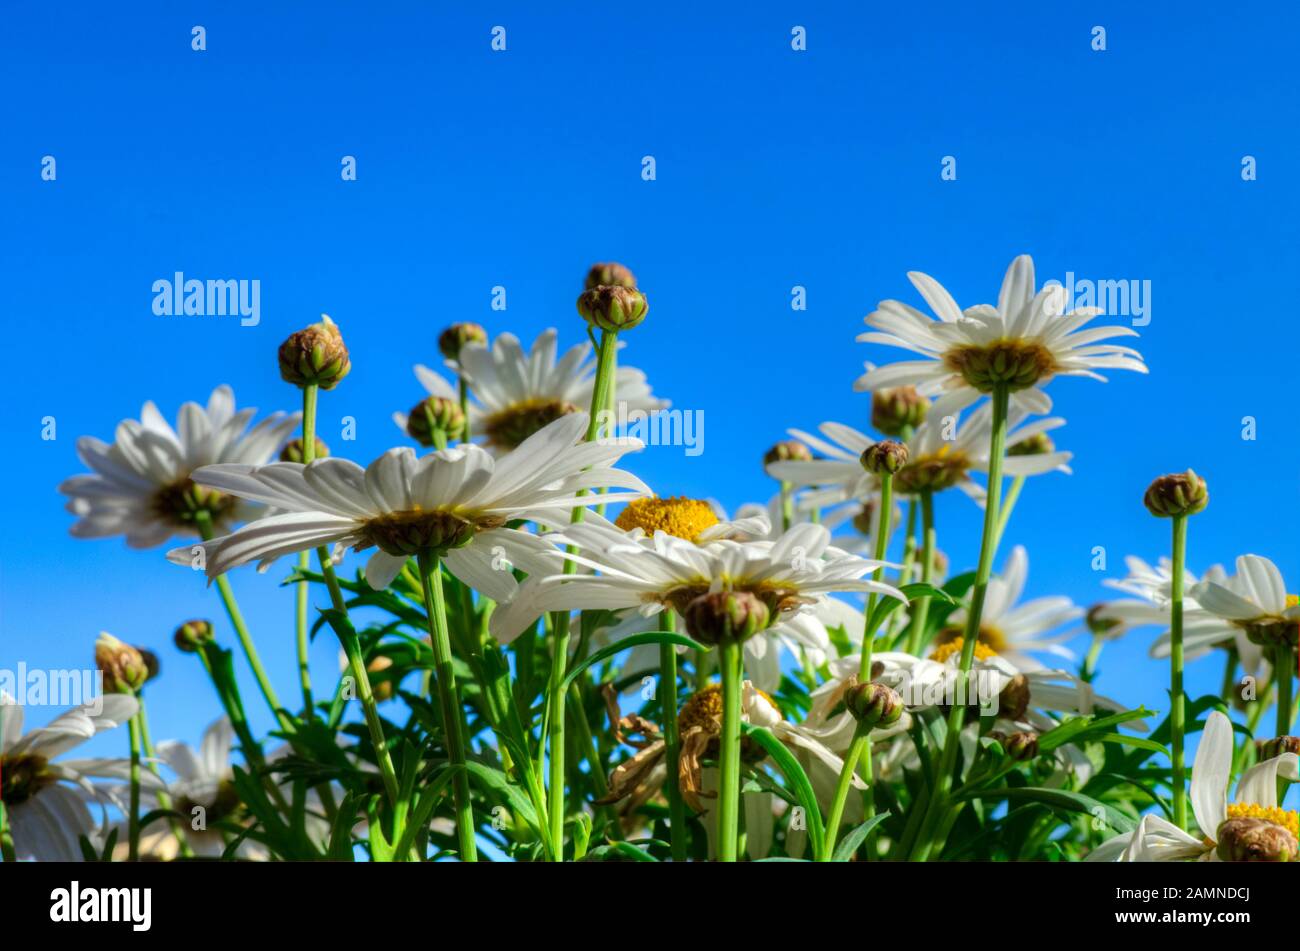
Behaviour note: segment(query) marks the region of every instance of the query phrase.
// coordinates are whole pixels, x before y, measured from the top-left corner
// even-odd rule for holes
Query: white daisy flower
[[[919,354],[924,359],[899,362],[870,370],[854,384],[857,390],[876,390],[911,384],[928,393],[937,383],[967,404],[1001,384],[1009,388],[1012,402],[1033,413],[1050,412],[1051,401],[1041,388],[1057,375],[1090,377],[1105,381],[1096,370],[1110,368],[1148,372],[1138,351],[1101,340],[1118,336],[1138,336],[1130,327],[1109,326],[1080,330],[1088,321],[1102,312],[1097,308],[1082,308],[1063,314],[1065,291],[1058,285],[1035,292],[1034,265],[1029,255],[1020,255],[1008,267],[996,307],[981,304],[963,311],[944,287],[926,274],[911,271],[908,277],[937,316],[936,320],[899,301],[885,300],[864,321],[875,330],[860,334],[858,341],[901,347]]]
[[[1086,861],[1215,861],[1228,852],[1228,858],[1244,858],[1233,853],[1237,845],[1232,827],[1223,827],[1230,820],[1255,820],[1285,829],[1294,844],[1297,834],[1297,812],[1280,808],[1277,796],[1278,779],[1299,780],[1296,753],[1282,753],[1247,770],[1238,782],[1235,803],[1227,802],[1234,756],[1232,722],[1220,711],[1210,713],[1200,740],[1192,770],[1190,801],[1202,837],[1192,836],[1156,814],[1145,816],[1135,831],[1108,840],[1087,856]]]
[[[1029,655],[1029,651],[1045,651],[1070,659],[1072,654],[1058,642],[1074,635],[1073,631],[1049,637],[1047,633],[1066,623],[1083,617],[1084,611],[1065,596],[1044,597],[1017,604],[1023,593],[1028,571],[1028,556],[1023,546],[1015,546],[1000,573],[991,578],[987,587],[975,657],[1001,656],[1023,672],[1044,666]],[[942,661],[961,652],[967,615],[966,606],[961,606],[949,616],[946,625],[932,641],[932,659]]]
[[[1134,556],[1125,558],[1129,573],[1124,579],[1108,579],[1102,584],[1134,596],[1101,603],[1094,608],[1090,616],[1111,624],[1104,632],[1106,639],[1115,639],[1138,627],[1157,625],[1166,627],[1149,649],[1153,658],[1162,659],[1169,657],[1171,637],[1168,628],[1172,595],[1172,564],[1168,558],[1162,556],[1154,566]],[[1243,629],[1204,609],[1189,593],[1202,583],[1227,583],[1226,575],[1221,566],[1214,565],[1199,577],[1189,570],[1184,571],[1183,628],[1184,657],[1190,661],[1206,655],[1214,648],[1236,647],[1243,669],[1255,675],[1266,665],[1261,647],[1250,642]]]
[[[194,516],[206,510],[219,532],[254,514],[235,500],[195,486],[190,477],[197,468],[218,463],[260,465],[271,460],[299,423],[300,413],[274,413],[250,430],[246,429],[257,410],[250,408],[236,412],[232,388],[222,385],[212,391],[206,409],[191,401],[183,404],[174,430],[151,401],[144,404],[140,420],[129,419],[119,422],[112,445],[87,435],[77,439],[77,455],[94,473],[70,477],[59,486],[59,491],[71,497],[65,508],[80,518],[71,528],[72,536],[89,539],[124,534],[129,546],[137,548],[155,547],[176,535],[199,535]]]
[[[422,550],[437,550],[450,571],[463,582],[495,600],[509,600],[518,588],[510,565],[526,568],[529,557],[546,546],[532,534],[504,527],[508,522],[536,520],[553,524],[568,518],[572,507],[635,498],[650,491],[635,475],[609,466],[627,452],[642,448],[639,440],[617,438],[584,443],[588,417],[581,412],[560,418],[530,437],[509,455],[497,460],[477,445],[461,445],[419,457],[409,448],[389,450],[365,468],[335,456],[308,464],[278,463],[263,467],[223,465],[207,467],[193,474],[196,482],[235,496],[274,505],[286,513],[258,520],[234,533],[202,544],[206,573],[210,579],[249,561],[270,561],[283,555],[334,544],[360,550],[377,547],[364,569],[367,581],[376,590],[385,588],[402,569],[408,558]],[[190,565],[193,549],[184,546],[168,553],[174,563]],[[590,493],[600,488],[629,490],[600,496]]]
[[[1288,594],[1281,573],[1271,560],[1257,555],[1243,555],[1236,559],[1236,572],[1232,577],[1203,581],[1190,591],[1201,608],[1243,633],[1251,643],[1264,647],[1279,645],[1295,646],[1300,625],[1300,601],[1295,594]]]
[[[484,437],[488,446],[497,451],[512,451],[528,437],[558,417],[589,409],[596,375],[590,342],[578,343],[557,359],[557,331],[552,328],[540,334],[526,355],[517,337],[507,332],[498,336],[490,347],[474,342],[462,347],[456,367],[474,399],[469,408],[471,434]],[[642,371],[632,367],[618,366],[615,381],[617,399],[630,412],[648,412],[669,407],[669,402],[654,397]],[[441,375],[421,364],[415,367],[416,376],[430,395],[453,400],[460,399],[456,388]],[[406,432],[407,414],[395,413],[392,419]]]
[[[855,556],[829,546],[829,533],[823,526],[807,524],[795,526],[774,543],[721,540],[701,545],[659,529],[650,538],[631,536],[605,524],[575,524],[547,538],[557,545],[573,545],[580,553],[551,552],[553,559],[566,558],[599,574],[539,574],[529,580],[513,603],[493,613],[492,634],[507,644],[545,612],[594,609],[619,610],[635,608],[648,617],[671,607],[682,615],[690,601],[712,590],[743,590],[753,592],[768,604],[773,622],[787,620],[835,591],[873,591],[905,601],[904,596],[892,586],[866,578],[883,563]]]
[[[956,410],[940,401],[906,443],[909,454],[907,465],[893,477],[894,492],[905,497],[924,490],[941,491],[954,486],[982,504],[985,490],[970,478],[971,471],[988,473],[991,429],[991,406],[986,404],[973,411],[954,431],[950,440],[944,437]],[[800,509],[824,508],[851,500],[864,505],[879,501],[879,477],[866,471],[860,461],[861,454],[877,441],[845,424],[827,422],[818,427],[823,438],[793,428],[787,432],[823,456],[809,461],[781,461],[768,464],[765,471],[774,478],[811,490],[800,495]],[[1070,452],[1053,452],[1007,455],[1003,472],[1008,476],[1035,475],[1053,471],[1069,472]],[[1064,418],[1046,418],[1027,423],[1024,411],[1013,410],[1008,418],[1008,446],[1031,440],[1065,424]]]
[[[102,845],[101,835],[88,806],[114,803],[107,789],[91,783],[92,776],[122,780],[130,777],[130,761],[121,759],[53,760],[101,732],[129,721],[140,708],[135,698],[125,694],[110,694],[60,715],[48,725],[23,734],[24,710],[8,693],[0,692],[0,800],[4,804],[17,857],[49,861],[80,861],[84,858],[78,839],[85,835],[97,849]],[[152,775],[142,770],[142,784],[154,782]]]

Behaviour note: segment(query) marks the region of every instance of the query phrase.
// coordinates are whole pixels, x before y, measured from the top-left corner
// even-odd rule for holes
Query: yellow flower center
[[[965,479],[970,466],[970,460],[963,452],[954,450],[946,443],[933,454],[916,457],[900,470],[894,478],[895,489],[904,494],[914,494],[923,490],[940,491],[952,487]]]
[[[952,348],[943,354],[942,359],[945,365],[978,391],[988,393],[999,385],[1015,391],[1033,386],[1038,381],[1057,372],[1059,368],[1050,350],[1037,340],[1003,339],[983,345],[965,345]]]
[[[368,521],[365,525],[366,542],[358,545],[358,549],[374,544],[386,553],[396,556],[410,556],[425,552],[444,553],[448,550],[461,547],[469,543],[477,530],[498,527],[503,523],[501,519],[468,512],[454,512],[437,509],[424,510],[417,506],[411,510],[386,513]]]
[[[237,504],[237,500],[218,491],[195,483],[188,477],[175,483],[162,487],[155,492],[151,502],[154,513],[160,518],[177,527],[192,528],[202,513],[208,515],[214,525],[219,524]]]
[[[1293,836],[1300,838],[1300,814],[1292,810],[1284,810],[1276,806],[1268,807],[1251,803],[1232,803],[1227,806],[1227,817],[1231,819],[1236,818],[1249,818],[1266,820],[1287,829]]]
[[[15,806],[28,800],[41,789],[54,783],[56,779],[47,770],[47,761],[44,757],[34,754],[17,754],[9,757],[0,757],[0,802],[9,807]]]
[[[481,426],[490,444],[511,451],[536,432],[563,416],[579,411],[579,407],[571,403],[545,399],[532,399],[515,404],[487,418]]]
[[[615,524],[626,531],[640,527],[648,536],[660,531],[690,541],[695,541],[702,532],[718,524],[718,519],[710,506],[705,501],[683,497],[673,498],[652,498],[632,500],[617,517]]]
[[[956,627],[950,627],[942,630],[935,639],[935,647],[931,654],[931,659],[941,663],[955,655],[960,655],[964,645],[963,629]],[[1007,647],[1006,637],[996,628],[986,626],[981,628],[974,650],[974,655],[977,660],[986,660],[996,656]]]

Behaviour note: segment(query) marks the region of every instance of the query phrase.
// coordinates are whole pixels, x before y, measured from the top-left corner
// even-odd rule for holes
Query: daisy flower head
[[[130,777],[130,761],[111,759],[54,761],[59,757],[104,730],[115,728],[131,719],[139,709],[138,701],[128,694],[111,694],[63,713],[46,726],[23,733],[24,708],[7,693],[0,691],[0,800],[5,808],[17,857],[49,861],[81,861],[83,857],[79,841],[83,835],[98,844],[99,833],[88,806],[109,804],[111,797],[106,789],[90,782],[93,776],[121,780]],[[144,774],[141,782],[152,784],[152,774]]]
[[[873,591],[903,600],[903,595],[891,586],[867,577],[884,563],[859,557],[830,546],[830,534],[823,525],[797,524],[773,542],[718,540],[703,545],[658,529],[653,535],[633,535],[607,523],[578,523],[547,537],[553,544],[575,546],[577,554],[552,551],[553,559],[568,558],[591,574],[541,574],[529,580],[514,602],[493,614],[492,633],[504,643],[513,640],[543,612],[594,609],[618,610],[635,609],[648,617],[670,608],[683,616],[694,599],[715,592],[743,592],[756,598],[767,610],[769,623],[793,616],[813,605],[822,596],[838,591]]]
[[[1027,579],[1028,557],[1024,546],[1015,546],[1000,573],[991,578],[988,584],[975,651],[976,659],[1002,657],[1020,670],[1031,670],[1043,667],[1028,653],[1038,651],[1049,652],[1068,658],[1073,655],[1058,643],[1073,634],[1048,636],[1049,632],[1069,622],[1083,617],[1084,611],[1065,596],[1042,597],[1019,603]],[[952,613],[933,640],[931,659],[942,662],[962,651],[968,607],[962,606]]]
[[[1281,646],[1295,650],[1300,633],[1300,601],[1295,594],[1288,594],[1281,572],[1270,559],[1248,553],[1237,558],[1235,574],[1227,578],[1203,581],[1192,589],[1191,594],[1205,611],[1243,633],[1250,642],[1266,649]]]
[[[533,534],[505,527],[508,521],[563,522],[573,507],[633,499],[650,491],[636,476],[610,466],[625,453],[642,448],[639,440],[618,438],[584,443],[587,414],[577,413],[560,418],[525,440],[514,452],[498,460],[478,445],[464,444],[418,457],[411,448],[391,449],[365,468],[337,456],[305,464],[277,463],[266,466],[224,465],[207,467],[195,473],[195,481],[228,494],[276,506],[282,513],[254,522],[229,535],[202,544],[203,566],[210,579],[249,561],[269,562],[283,555],[334,544],[360,550],[377,548],[364,568],[368,583],[377,590],[387,587],[412,555],[435,553],[460,580],[495,600],[509,600],[517,586],[509,564],[524,566],[543,545]],[[173,563],[191,565],[195,552],[188,546],[168,552]],[[596,496],[591,490],[603,488],[625,490]]]
[[[129,546],[136,548],[156,547],[176,535],[199,535],[199,521],[208,518],[219,532],[256,514],[257,509],[192,481],[194,470],[213,464],[261,465],[271,460],[298,424],[301,414],[276,412],[251,429],[247,429],[257,410],[249,408],[236,412],[233,391],[223,384],[213,391],[205,407],[189,401],[182,406],[174,429],[151,401],[144,404],[140,420],[128,419],[118,424],[112,444],[86,435],[77,440],[78,458],[94,472],[66,479],[58,489],[70,498],[65,508],[79,518],[70,531],[77,538],[94,538],[124,535]]]
[[[976,408],[960,423],[956,415],[958,408],[953,400],[937,400],[927,418],[906,441],[908,463],[894,476],[894,492],[907,497],[925,491],[938,492],[955,487],[982,504],[984,489],[971,478],[971,473],[989,471],[992,410],[987,404]],[[880,477],[866,471],[860,463],[861,455],[878,441],[842,423],[828,422],[819,426],[820,437],[794,428],[788,433],[822,456],[807,460],[773,461],[766,466],[769,476],[809,490],[800,496],[801,509],[826,508],[852,499],[865,505],[879,498]],[[1042,443],[1046,433],[1065,424],[1065,419],[1054,417],[1027,422],[1027,412],[1012,409],[1008,421],[1008,446],[1024,446],[1026,450],[1007,455],[1003,470],[1008,476],[1037,475],[1052,471],[1069,472],[1067,464],[1073,455]]]
[[[1163,659],[1170,656],[1171,635],[1168,629],[1172,596],[1172,564],[1168,558],[1162,556],[1154,566],[1135,556],[1128,556],[1125,561],[1130,573],[1122,579],[1107,579],[1103,584],[1132,597],[1102,602],[1089,610],[1089,627],[1102,638],[1114,639],[1142,626],[1159,625],[1167,628],[1152,644],[1150,651],[1152,658]],[[1193,596],[1185,593],[1183,601],[1183,642],[1185,659],[1190,660],[1205,656],[1215,648],[1236,648],[1244,670],[1256,674],[1264,663],[1262,647],[1250,641],[1244,629],[1223,618],[1204,609]],[[1184,570],[1183,587],[1187,593],[1204,583],[1225,584],[1228,579],[1222,567],[1214,564],[1201,577],[1189,570]]]
[[[1200,740],[1192,771],[1190,799],[1201,837],[1193,836],[1157,815],[1145,816],[1135,831],[1106,841],[1088,856],[1089,861],[1285,861],[1297,859],[1297,812],[1281,808],[1278,799],[1278,779],[1299,780],[1297,754],[1286,752],[1255,765],[1239,778],[1234,803],[1227,802],[1234,757],[1232,722],[1221,711],[1210,712]]]
[[[557,357],[557,332],[552,328],[540,334],[527,354],[514,334],[502,333],[490,346],[472,339],[461,347],[455,364],[473,399],[469,407],[471,433],[483,436],[487,447],[499,453],[514,450],[539,429],[563,416],[590,409],[596,372],[590,342],[579,343]],[[669,402],[654,397],[643,371],[632,367],[618,367],[615,381],[617,400],[630,412],[650,412],[668,407]],[[460,399],[456,388],[438,373],[422,365],[415,367],[416,376],[431,396],[453,401]],[[392,419],[406,432],[408,424],[407,414],[395,413]]]
[[[1050,411],[1051,401],[1041,388],[1057,376],[1085,376],[1105,381],[1097,370],[1112,368],[1148,372],[1140,354],[1135,349],[1101,341],[1118,336],[1137,336],[1130,327],[1108,326],[1080,329],[1101,312],[1099,308],[1081,308],[1064,314],[1065,292],[1058,284],[1035,292],[1034,262],[1027,254],[1015,257],[1004,277],[997,306],[981,305],[962,310],[948,291],[932,277],[915,271],[907,276],[937,316],[931,317],[900,301],[885,300],[864,321],[873,329],[858,336],[858,341],[904,348],[922,357],[869,370],[854,386],[863,391],[911,385],[925,391],[937,385],[968,403],[1000,387],[1010,393],[1013,403],[1038,414]]]

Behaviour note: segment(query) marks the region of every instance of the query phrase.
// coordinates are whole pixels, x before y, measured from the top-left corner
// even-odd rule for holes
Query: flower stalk
[[[547,690],[548,710],[548,771],[549,787],[547,795],[550,835],[556,847],[556,861],[563,860],[563,831],[566,812],[566,747],[565,724],[566,692],[563,688],[567,667],[570,639],[570,616],[568,611],[555,612],[552,628],[552,658]],[[603,410],[608,404],[615,368],[617,332],[602,328],[598,345],[598,361],[593,387],[586,441],[591,442],[601,437]],[[562,570],[564,574],[572,574],[576,567],[573,561],[565,559]],[[582,521],[584,510],[580,506],[573,509],[571,522]]]
[[[223,573],[215,579],[221,599],[263,696],[282,729],[290,732],[292,725],[271,684],[227,577]],[[215,535],[210,515],[207,511],[199,511],[196,515],[196,523],[204,541],[211,541]]]
[[[743,675],[742,644],[736,637],[725,637],[719,645],[721,682],[723,707],[721,728],[719,769],[720,773],[718,807],[718,860],[724,862],[736,862],[738,857],[740,789],[741,692]]]
[[[441,574],[440,559],[431,553],[421,552],[418,557],[424,599],[435,663],[434,678],[438,692],[449,761],[456,774],[452,779],[460,857],[464,861],[477,862],[475,831],[466,760],[466,726],[455,675]]]
[[[967,616],[957,682],[957,697],[969,697],[968,681],[980,632],[984,605],[997,543],[1002,483],[1002,474],[1006,445],[1009,392],[1005,384],[997,384],[991,392],[992,410],[988,483],[979,559]],[[935,794],[914,857],[926,861],[934,848],[942,844],[934,833],[949,805],[947,800],[953,785],[961,729],[966,712],[965,704],[954,702],[948,715],[947,728],[937,773]]]
[[[1186,515],[1172,517],[1172,565],[1170,619],[1170,686],[1171,710],[1170,714],[1173,800],[1173,822],[1180,829],[1186,829],[1187,813],[1184,749],[1185,717],[1183,679],[1184,654],[1183,633],[1184,598],[1184,577],[1186,554]]]

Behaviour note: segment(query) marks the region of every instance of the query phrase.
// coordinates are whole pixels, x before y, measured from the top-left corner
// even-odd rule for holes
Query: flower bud
[[[589,289],[601,286],[620,286],[630,288],[636,288],[636,280],[632,272],[622,264],[611,262],[595,264],[590,268],[585,281],[585,288]]]
[[[879,497],[874,497],[862,503],[860,510],[852,517],[852,523],[855,529],[864,536],[870,538],[875,536],[877,515],[876,511],[879,501]],[[901,519],[901,510],[896,506],[891,505],[892,510],[889,525],[887,530],[890,535],[897,529]]]
[[[1035,758],[1038,754],[1038,734],[1031,731],[1021,731],[1007,735],[1002,744],[1004,751],[1014,760],[1022,762]]]
[[[327,315],[322,315],[322,320],[290,335],[279,347],[279,366],[282,379],[300,387],[315,385],[327,391],[337,385],[350,371],[349,353],[337,326]]]
[[[1022,674],[1016,674],[1002,689],[999,695],[999,706],[998,715],[1000,719],[1015,721],[1020,720],[1027,711],[1030,700],[1030,685],[1027,677]]]
[[[304,452],[305,444],[302,438],[296,438],[285,445],[280,454],[279,459],[283,462],[303,463],[306,461]],[[330,455],[328,447],[321,439],[314,437],[314,451],[313,460],[325,458]]]
[[[866,471],[878,475],[894,475],[907,464],[909,452],[905,444],[887,440],[874,443],[863,452],[860,458],[861,464]]]
[[[1007,450],[1007,456],[1025,456],[1051,453],[1055,451],[1055,446],[1052,440],[1044,433],[1037,433],[1011,444]]]
[[[407,433],[424,447],[436,445],[435,435],[440,433],[443,441],[458,436],[463,430],[465,418],[459,403],[454,400],[430,395],[411,409],[407,419]]]
[[[486,345],[488,339],[486,330],[480,324],[469,322],[461,322],[450,325],[440,335],[438,343],[440,351],[446,359],[455,361],[459,359],[462,350],[468,343]]]
[[[1261,762],[1277,757],[1285,753],[1291,753],[1300,755],[1300,737],[1294,736],[1282,736],[1268,739],[1256,741],[1257,760]]]
[[[1295,861],[1300,848],[1294,835],[1281,825],[1260,818],[1238,817],[1225,820],[1219,827],[1216,834],[1217,844],[1216,852],[1219,859],[1226,862],[1286,862]]]
[[[886,727],[894,724],[900,719],[904,706],[901,696],[894,690],[884,684],[876,682],[856,683],[845,692],[844,699],[846,708],[855,719],[869,727]]]
[[[146,670],[146,675],[145,682],[153,681],[160,675],[160,661],[156,653],[146,648],[138,647],[137,649],[142,657]]]
[[[1208,502],[1208,493],[1205,481],[1189,468],[1185,473],[1170,474],[1159,477],[1150,484],[1144,496],[1144,502],[1151,514],[1160,517],[1182,517],[1197,514],[1205,508]]]
[[[871,417],[872,425],[878,432],[891,437],[900,436],[909,430],[913,430],[923,422],[929,410],[929,400],[920,395],[912,385],[874,391],[872,395],[872,406]]]
[[[813,457],[809,448],[803,443],[796,440],[787,440],[775,444],[764,454],[764,466],[783,461],[811,461]]]
[[[688,604],[684,613],[687,630],[691,637],[704,644],[715,645],[727,640],[744,641],[768,626],[770,615],[769,607],[755,594],[745,591],[718,591],[699,596]]]
[[[384,702],[392,699],[396,694],[397,684],[392,680],[382,680],[372,683],[373,696],[379,702]],[[391,657],[382,654],[374,656],[368,663],[366,668],[368,675],[377,675],[393,666],[393,661]]]
[[[179,650],[188,653],[196,653],[204,646],[214,640],[214,630],[210,621],[201,619],[194,619],[186,622],[177,627],[173,636],[174,643]]]
[[[148,667],[139,650],[106,633],[101,633],[95,644],[95,664],[103,675],[103,689],[105,693],[134,693],[143,686],[149,675]]]
[[[637,289],[615,285],[600,285],[586,290],[578,298],[577,309],[590,326],[614,333],[633,328],[642,322],[648,311],[648,302],[644,294]]]
[[[1100,617],[1107,604],[1103,602],[1092,605],[1086,613],[1085,622],[1090,632],[1098,638],[1108,637],[1122,623],[1117,619]]]

